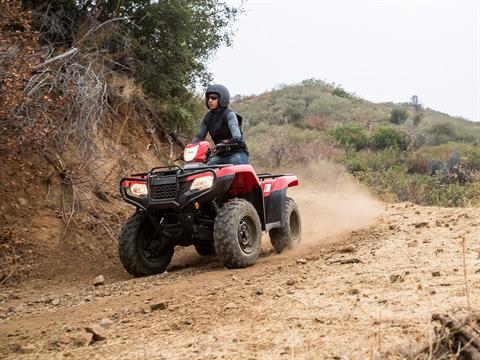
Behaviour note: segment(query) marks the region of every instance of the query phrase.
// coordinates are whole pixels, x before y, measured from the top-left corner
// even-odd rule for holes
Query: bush
[[[423,175],[407,175],[402,167],[393,167],[385,171],[369,171],[356,173],[355,176],[362,182],[366,184],[384,201],[409,201],[420,205],[435,206],[444,206],[449,207],[460,206],[477,205],[480,198],[480,184],[476,183],[463,185],[458,183],[448,184],[443,184],[441,178],[433,176]]]
[[[428,130],[428,134],[426,136],[426,143],[430,145],[437,145],[446,143],[457,140],[457,135],[454,127],[452,124],[445,122],[441,123],[436,123]]]
[[[413,120],[413,124],[414,126],[418,126],[423,119],[424,118],[424,114],[421,112],[417,112],[414,116]]]
[[[351,94],[346,91],[340,86],[336,86],[332,92],[332,95],[344,98],[350,99],[352,98]]]
[[[390,118],[390,122],[398,125],[403,124],[408,118],[408,112],[404,109],[394,109],[391,111]]]
[[[390,127],[380,127],[375,131],[371,137],[371,144],[377,149],[383,149],[391,147],[399,149],[405,149],[406,143],[405,135],[394,129]]]
[[[331,136],[342,145],[346,147],[353,147],[357,151],[364,148],[368,145],[368,138],[365,130],[360,127],[356,125],[347,124],[347,125],[338,126],[333,130],[330,133]]]
[[[402,155],[398,149],[394,148],[387,148],[379,152],[365,150],[358,152],[347,158],[347,164],[349,169],[352,173],[360,171],[383,171],[395,167],[402,166]]]

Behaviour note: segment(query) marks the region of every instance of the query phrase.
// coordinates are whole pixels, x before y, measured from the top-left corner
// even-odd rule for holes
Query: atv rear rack
[[[269,173],[260,173],[262,174],[257,174],[257,177],[261,180],[263,180],[269,178],[276,178],[284,176],[290,176],[293,174],[277,174],[273,175]]]

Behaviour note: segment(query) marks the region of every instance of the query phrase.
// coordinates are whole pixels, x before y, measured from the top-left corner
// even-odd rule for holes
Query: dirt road
[[[433,313],[463,313],[480,305],[480,209],[449,209],[422,207],[404,203],[384,206],[370,225],[353,231],[344,229],[332,237],[313,242],[295,252],[278,255],[272,253],[266,236],[261,257],[255,266],[239,270],[227,270],[213,257],[202,258],[189,249],[179,252],[168,273],[134,280],[119,267],[105,275],[105,284],[95,288],[92,277],[77,277],[75,281],[67,275],[54,282],[34,281],[2,288],[0,296],[0,358],[187,359],[284,359],[402,357],[414,350],[419,342],[427,339],[432,329],[430,318]]]

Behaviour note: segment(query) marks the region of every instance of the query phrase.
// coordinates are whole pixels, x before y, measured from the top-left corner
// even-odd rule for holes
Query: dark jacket
[[[230,97],[228,90],[223,85],[211,85],[207,88],[206,95],[206,104],[208,108],[208,96],[213,93],[217,94],[219,97],[219,107],[216,109],[208,111],[202,120],[199,131],[196,136],[192,141],[194,143],[204,140],[208,132],[215,144],[223,143],[232,144],[231,151],[243,151],[248,152],[241,132],[239,118],[242,119],[235,112],[228,108]]]

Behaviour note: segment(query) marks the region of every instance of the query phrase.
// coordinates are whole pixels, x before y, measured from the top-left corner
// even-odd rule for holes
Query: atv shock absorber
[[[217,202],[215,198],[213,201],[212,199],[212,204],[215,211],[217,214],[220,210],[220,207]]]

